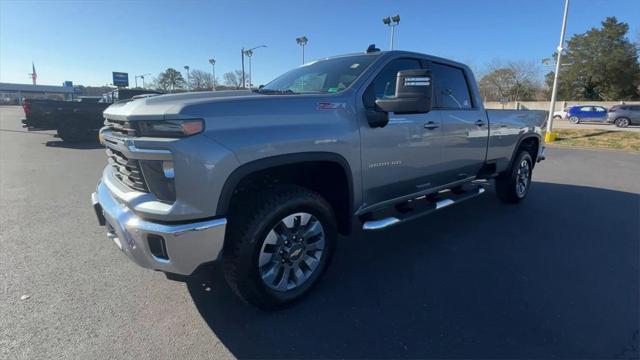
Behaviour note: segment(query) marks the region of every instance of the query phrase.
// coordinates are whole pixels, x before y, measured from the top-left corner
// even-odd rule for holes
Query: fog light
[[[154,257],[158,259],[167,261],[169,259],[164,238],[161,236],[153,234],[148,234],[147,239],[150,251]]]

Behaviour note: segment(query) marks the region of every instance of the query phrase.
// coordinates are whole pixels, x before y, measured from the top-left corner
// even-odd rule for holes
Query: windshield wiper
[[[253,90],[254,92],[263,94],[268,95],[285,95],[298,94],[290,89],[267,89],[263,88],[261,89],[255,89]]]

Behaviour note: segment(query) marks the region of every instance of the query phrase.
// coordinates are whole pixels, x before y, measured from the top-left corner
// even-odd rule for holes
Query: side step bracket
[[[383,217],[378,219],[373,219],[363,222],[362,229],[366,231],[379,230],[426,215],[444,208],[464,201],[475,197],[485,192],[484,186],[476,186],[462,192],[458,191],[454,192],[450,190],[441,191],[435,197],[426,197],[422,196],[404,203],[396,205],[396,209],[400,209],[404,210],[393,214],[387,214]]]

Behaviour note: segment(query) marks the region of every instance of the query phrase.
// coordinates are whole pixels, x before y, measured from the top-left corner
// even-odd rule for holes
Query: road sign
[[[113,72],[113,85],[120,87],[128,87],[129,85],[128,77],[128,73],[120,72]]]

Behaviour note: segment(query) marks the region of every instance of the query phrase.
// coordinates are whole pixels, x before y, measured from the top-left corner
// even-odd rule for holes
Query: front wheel
[[[528,151],[522,150],[517,153],[515,160],[510,169],[496,178],[495,186],[497,195],[502,202],[509,203],[517,203],[523,200],[528,193],[531,183],[533,164],[532,158]]]
[[[573,116],[569,117],[569,122],[573,124],[579,124],[580,122],[580,118],[576,116]]]
[[[630,125],[630,120],[627,118],[619,118],[615,120],[615,125],[618,127],[622,128],[626,127]]]
[[[223,258],[223,267],[227,281],[236,294],[247,302],[264,309],[277,308],[301,298],[318,282],[326,267],[334,249],[337,236],[337,227],[332,208],[319,194],[293,185],[268,191],[261,196],[247,196],[239,200],[230,214],[228,231]]]

